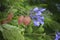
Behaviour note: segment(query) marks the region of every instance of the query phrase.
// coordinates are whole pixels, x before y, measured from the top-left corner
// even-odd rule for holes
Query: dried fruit
[[[30,25],[29,24],[31,20],[32,19],[28,16],[25,16],[23,23],[26,25]]]
[[[22,22],[23,24],[24,16],[19,16],[18,19],[18,24],[20,25]]]

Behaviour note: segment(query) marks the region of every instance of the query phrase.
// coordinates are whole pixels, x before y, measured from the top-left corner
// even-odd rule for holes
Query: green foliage
[[[30,34],[31,32],[32,34],[33,30],[31,26],[29,26],[26,28],[26,32]]]
[[[3,27],[3,31],[2,32],[5,39],[6,40],[24,40],[24,37],[21,33],[21,29],[18,27],[7,24],[3,24],[2,27]]]
[[[18,25],[18,16],[20,16],[20,15],[24,15],[25,17],[27,15],[29,16],[30,10],[33,9],[33,8],[38,6],[38,7],[46,7],[50,9],[55,12],[56,10],[53,4],[51,9],[51,5],[53,3],[52,0],[47,0],[48,2],[47,2],[48,4],[42,4],[40,3],[40,0],[37,0],[35,1],[35,0],[3,0],[3,1],[0,1],[0,3],[2,3],[2,5],[7,8],[5,9],[5,11],[0,12],[0,21],[7,18],[6,18],[9,12],[12,12],[14,14],[14,16],[10,23],[7,24],[0,25],[0,30],[2,33],[5,40],[53,40],[54,37],[53,35],[55,35],[55,33],[56,31],[60,31],[60,24],[58,20],[58,18],[60,20],[60,17],[59,14],[57,14],[57,12],[56,13],[52,13],[50,11],[47,10],[45,12],[43,12],[43,14],[42,14],[44,17],[45,18],[45,21],[44,22],[46,23],[44,25],[41,25],[39,27],[37,27],[33,25],[33,22],[30,25],[26,26],[23,24],[22,25]],[[56,3],[56,0],[54,2]],[[51,35],[49,35],[50,33]],[[54,33],[52,34],[52,33]],[[50,7],[50,8],[49,7]],[[54,9],[54,10],[53,10]],[[58,22],[57,21],[58,21]],[[52,36],[53,36],[53,37]]]

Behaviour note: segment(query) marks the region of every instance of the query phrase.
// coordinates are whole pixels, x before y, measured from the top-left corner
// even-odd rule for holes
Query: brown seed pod
[[[32,19],[28,16],[25,16],[23,23],[26,25],[30,25],[29,24],[31,20]]]
[[[18,24],[20,25],[22,22],[23,24],[24,16],[19,16],[18,19]]]
[[[9,13],[7,17],[8,18],[3,20],[2,19],[1,24],[9,23],[12,19],[13,17],[13,13]]]
[[[7,21],[11,22],[9,21],[11,21],[13,17],[13,13],[9,13],[7,19]]]

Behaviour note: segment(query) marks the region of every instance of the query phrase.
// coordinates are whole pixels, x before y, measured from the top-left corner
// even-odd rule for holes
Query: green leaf
[[[2,25],[4,30],[2,31],[3,35],[4,38],[8,40],[24,40],[24,37],[21,33],[21,29],[18,29],[20,28],[12,25],[6,24],[4,24]]]
[[[33,30],[31,26],[29,26],[26,28],[26,32],[30,34],[31,32],[32,34]]]

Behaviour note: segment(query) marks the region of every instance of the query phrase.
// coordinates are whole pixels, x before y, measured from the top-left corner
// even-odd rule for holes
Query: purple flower
[[[37,6],[36,8],[33,9],[34,12],[37,12],[39,10]]]
[[[59,40],[60,38],[60,33],[58,32],[57,32],[55,40]]]
[[[43,8],[39,8],[37,7],[33,9],[34,12],[41,11],[39,12],[43,12],[47,9]]]
[[[40,8],[40,11],[43,12],[47,9],[44,8]]]
[[[42,13],[43,12],[47,9],[43,8],[39,8],[37,7],[32,10],[34,13],[35,11],[35,15],[41,15]]]
[[[39,26],[40,24],[40,22],[35,20],[33,21],[35,22],[33,22],[35,26]]]
[[[32,19],[35,26],[39,26],[40,24],[43,25],[44,23],[44,17],[40,14],[43,14],[41,13],[47,9],[43,8],[40,8],[40,9],[37,7],[35,8],[31,11],[30,16]]]
[[[36,15],[34,16],[32,16],[32,20],[33,20],[35,26],[39,26],[40,24],[43,25],[44,23],[44,17],[39,15],[38,16]]]
[[[39,10],[36,14],[37,15],[41,15],[42,14]]]

